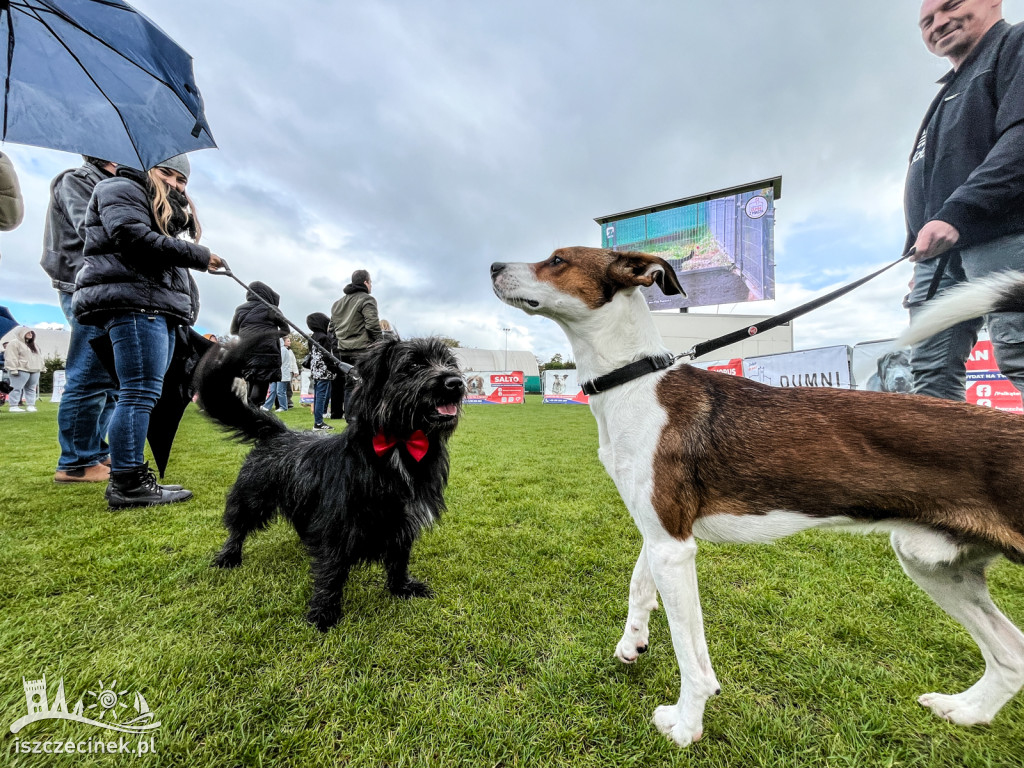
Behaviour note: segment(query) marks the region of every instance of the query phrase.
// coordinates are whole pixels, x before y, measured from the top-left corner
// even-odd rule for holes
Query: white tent
[[[539,377],[539,368],[537,360],[532,352],[524,350],[494,350],[467,348],[460,347],[453,350],[463,371],[522,371],[525,377]]]
[[[36,335],[36,346],[45,358],[59,357],[63,360],[66,360],[71,334],[70,330],[57,330],[32,328]],[[17,328],[13,328],[0,339],[0,344],[14,339]]]

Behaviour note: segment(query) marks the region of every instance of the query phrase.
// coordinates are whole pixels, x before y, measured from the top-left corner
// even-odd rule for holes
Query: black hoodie
[[[242,374],[247,380],[262,381],[275,381],[280,378],[281,364],[281,354],[277,339],[289,333],[289,327],[280,311],[276,309],[280,299],[279,295],[263,282],[255,281],[248,286],[247,301],[237,307],[230,328],[230,333],[242,336],[275,332],[275,336],[268,336],[264,342],[252,348],[252,352]],[[264,303],[261,298],[272,304],[273,308]]]
[[[330,318],[324,313],[317,312],[307,316],[306,322],[311,332],[311,338],[316,342],[328,350],[336,357],[340,356],[335,335],[329,331]],[[327,358],[323,358],[324,365],[335,374],[339,373]],[[310,352],[315,351],[311,347]]]

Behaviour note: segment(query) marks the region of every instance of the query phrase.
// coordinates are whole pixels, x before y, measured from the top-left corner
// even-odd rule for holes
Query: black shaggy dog
[[[360,381],[347,408],[348,426],[341,434],[291,431],[272,414],[248,406],[231,391],[232,383],[246,360],[248,347],[259,340],[241,340],[237,345],[210,351],[197,372],[199,400],[207,415],[223,425],[238,440],[255,443],[227,497],[224,521],[230,535],[213,563],[226,569],[241,565],[243,541],[252,531],[265,528],[279,512],[290,520],[311,556],[314,584],[307,620],[324,632],[340,621],[343,590],[351,567],[362,562],[381,562],[386,570],[388,591],[398,597],[431,597],[430,588],[407,573],[411,549],[421,530],[436,521],[445,508],[444,495],[449,469],[447,442],[458,422],[465,385],[453,353],[439,339],[385,340],[373,346],[356,365]]]

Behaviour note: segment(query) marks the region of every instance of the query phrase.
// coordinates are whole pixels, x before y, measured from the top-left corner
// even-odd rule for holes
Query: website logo
[[[154,721],[155,716],[141,692],[119,689],[117,679],[109,684],[100,679],[94,690],[87,691],[69,712],[66,701],[63,677],[61,677],[52,706],[49,701],[45,674],[40,680],[23,680],[27,714],[10,724],[10,733],[16,734],[31,723],[44,720],[69,720],[83,723],[103,729],[130,734],[146,734],[160,727],[161,721]]]

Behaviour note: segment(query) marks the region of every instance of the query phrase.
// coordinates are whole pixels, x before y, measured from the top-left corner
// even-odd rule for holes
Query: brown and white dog
[[[598,426],[599,456],[644,538],[630,583],[628,617],[614,655],[623,663],[632,664],[648,647],[648,618],[661,593],[682,678],[678,702],[655,709],[654,724],[680,746],[702,737],[704,704],[721,690],[706,646],[695,567],[696,539],[741,543],[766,542],[814,527],[887,532],[905,572],[974,637],[985,660],[985,672],[976,684],[959,694],[926,693],[918,700],[941,717],[965,725],[989,722],[1024,684],[1024,636],[996,607],[989,596],[984,570],[999,554],[1024,564],[1024,417],[970,405],[908,395],[829,389],[782,389],[685,365],[674,365],[589,397]],[[638,287],[657,283],[667,295],[683,292],[669,264],[654,255],[578,247],[561,249],[539,263],[497,263],[490,266],[494,291],[505,303],[556,321],[571,342],[581,381],[595,379],[643,357],[668,354]],[[828,462],[808,460],[815,455],[833,457]]]

